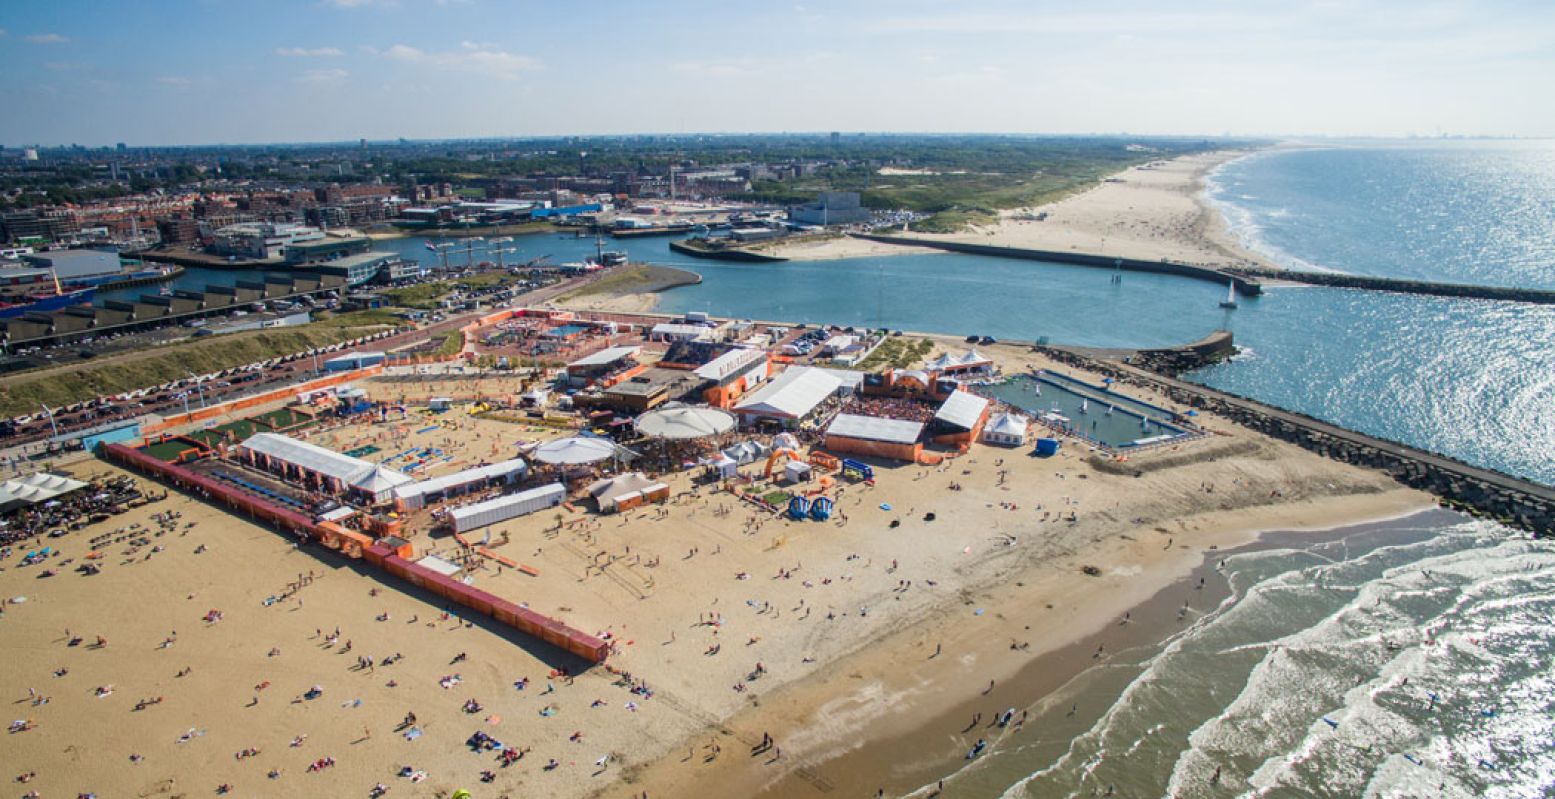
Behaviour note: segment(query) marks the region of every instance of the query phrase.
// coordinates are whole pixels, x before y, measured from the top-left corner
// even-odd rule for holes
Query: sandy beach
[[[1118,173],[1087,190],[1046,205],[1003,211],[999,223],[949,235],[910,233],[904,235],[932,240],[947,240],[1051,250],[1065,250],[1147,260],[1161,259],[1215,266],[1247,264],[1279,268],[1245,249],[1226,229],[1222,216],[1202,198],[1205,177],[1217,166],[1248,154],[1244,151],[1217,151],[1139,165]],[[849,239],[773,248],[770,253],[796,259],[812,260],[927,251]]]
[[[180,495],[47,542],[78,560],[93,537],[120,530],[98,576],[17,566],[17,552],[0,563],[0,596],[15,598],[0,621],[11,659],[0,685],[14,717],[37,725],[2,742],[5,763],[46,796],[72,792],[204,793],[228,782],[240,794],[367,792],[377,782],[416,795],[538,793],[555,796],[802,794],[804,785],[899,788],[957,756],[965,741],[936,726],[974,701],[1029,704],[1020,670],[1103,629],[1203,563],[1206,552],[1245,544],[1264,529],[1310,529],[1407,512],[1431,503],[1382,475],[1345,466],[1208,418],[1214,437],[1182,446],[1198,461],[1129,478],[1097,471],[1072,447],[1050,460],[983,445],[939,467],[882,464],[877,485],[849,484],[839,493],[839,517],[825,524],[760,514],[682,472],[670,475],[671,504],[608,517],[582,510],[520,518],[489,528],[498,550],[535,567],[537,576],[478,569],[475,584],[618,643],[608,668],[588,668],[558,651],[445,612],[440,602],[326,550],[296,549],[280,535]],[[358,425],[311,434],[327,447],[445,445],[453,459],[469,461],[562,431],[450,414],[425,431],[418,424]],[[518,386],[461,379],[367,384],[385,397],[509,393]],[[510,767],[465,745],[477,730],[528,751]],[[898,774],[873,747],[913,730],[912,757]],[[1007,371],[1044,364],[1028,352],[1001,345],[990,349]],[[175,530],[134,543],[157,512],[181,513]],[[454,555],[452,541],[417,535],[417,551]],[[114,470],[90,459],[72,468],[80,474]],[[418,786],[396,775],[408,766],[427,775]],[[876,767],[838,759],[853,751]],[[775,743],[751,758],[765,732]]]

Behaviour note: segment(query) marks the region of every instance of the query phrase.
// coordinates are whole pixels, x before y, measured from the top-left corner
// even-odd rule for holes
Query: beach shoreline
[[[1105,638],[1111,651],[1159,643],[1165,635],[1139,634],[1153,623],[1166,626],[1184,593],[1192,598],[1195,614],[1212,609],[1225,594],[1187,590],[1213,557],[1289,543],[1295,536],[1308,536],[1314,545],[1335,532],[1432,511],[1435,505],[1417,492],[1395,488],[1381,493],[1326,499],[1321,508],[1313,503],[1231,511],[1202,522],[1193,546],[1176,545],[1155,554],[1135,545],[1109,551],[1120,558],[1130,549],[1138,562],[1109,563],[1102,577],[1085,576],[1078,570],[1033,569],[1001,576],[1002,588],[984,585],[972,590],[960,607],[939,607],[931,617],[860,645],[811,678],[792,682],[701,736],[719,742],[734,755],[708,761],[701,755],[663,758],[598,796],[679,795],[692,790],[718,795],[774,797],[813,794],[871,795],[880,788],[888,795],[922,795],[921,788],[959,768],[964,750],[987,726],[999,708],[1039,708],[1093,665],[1097,642]],[[781,756],[767,750],[749,757],[742,747],[770,733]],[[1076,552],[1071,558],[1103,561],[1107,552]],[[994,619],[993,630],[968,628],[982,619]],[[1136,623],[1124,629],[1117,624],[1127,613]],[[983,716],[975,726],[965,723],[975,712]]]
[[[1222,211],[1206,197],[1206,184],[1214,170],[1233,161],[1268,149],[1211,151],[1132,167],[1110,175],[1089,188],[1045,205],[1001,211],[999,223],[950,234],[926,234],[909,231],[898,235],[930,241],[953,241],[1042,250],[1069,250],[1105,256],[1152,260],[1167,260],[1218,267],[1251,266],[1279,269],[1280,265],[1245,247],[1231,231]],[[794,260],[821,260],[899,254],[928,254],[933,250],[848,238],[773,247],[764,252]]]

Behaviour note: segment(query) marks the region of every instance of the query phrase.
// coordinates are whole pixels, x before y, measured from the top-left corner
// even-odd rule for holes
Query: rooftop
[[[909,444],[916,442],[922,432],[923,424],[915,422],[851,414],[838,414],[826,431],[827,436],[837,436],[890,443]]]

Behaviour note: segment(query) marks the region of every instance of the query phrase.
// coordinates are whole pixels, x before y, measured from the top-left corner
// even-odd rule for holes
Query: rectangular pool
[[[998,384],[981,387],[981,393],[1032,414],[1039,423],[1092,441],[1111,450],[1158,444],[1187,435],[1187,431],[1169,422],[1171,411],[1063,375],[1043,370],[1034,374],[1018,375]]]

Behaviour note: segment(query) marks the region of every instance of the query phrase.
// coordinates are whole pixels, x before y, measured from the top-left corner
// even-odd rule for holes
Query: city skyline
[[[180,145],[661,133],[867,131],[1269,136],[1555,135],[1555,110],[1532,101],[1555,66],[1555,8],[1528,2],[1335,5],[1203,3],[1173,14],[1139,1],[1077,11],[1053,4],[885,2],[743,8],[701,2],[668,10],[606,1],[581,14],[573,8],[492,0],[307,0],[254,7],[224,0],[174,0],[153,13],[104,2],[17,6],[0,11],[0,66],[13,78],[0,88],[0,141],[8,145]]]

